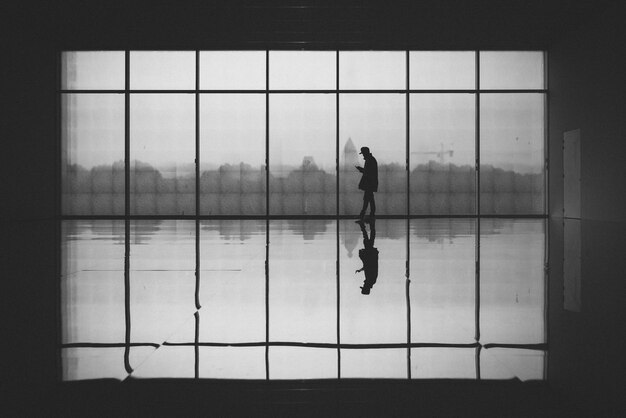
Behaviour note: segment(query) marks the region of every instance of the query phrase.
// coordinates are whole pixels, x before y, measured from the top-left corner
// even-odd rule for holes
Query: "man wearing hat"
[[[364,191],[363,206],[359,218],[359,222],[363,221],[368,204],[370,209],[370,215],[372,219],[375,217],[375,210],[376,210],[374,198],[374,192],[377,192],[378,184],[378,174],[377,161],[371,153],[368,147],[362,147],[359,154],[363,155],[364,161],[365,159],[364,167],[354,166],[363,174],[358,186],[359,189]]]

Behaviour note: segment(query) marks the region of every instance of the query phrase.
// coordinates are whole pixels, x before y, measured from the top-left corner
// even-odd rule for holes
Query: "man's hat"
[[[370,149],[367,147],[361,147],[361,152],[358,154],[370,154]]]

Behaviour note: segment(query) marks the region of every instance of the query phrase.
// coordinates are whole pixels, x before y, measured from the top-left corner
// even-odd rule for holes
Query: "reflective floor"
[[[447,379],[501,379],[542,380],[547,377],[545,219],[505,219],[441,218],[437,219],[379,219],[374,223],[358,224],[351,220],[69,220],[62,223],[62,279],[61,285],[62,341],[61,351],[64,380],[183,377],[208,379],[336,379],[340,378]]]

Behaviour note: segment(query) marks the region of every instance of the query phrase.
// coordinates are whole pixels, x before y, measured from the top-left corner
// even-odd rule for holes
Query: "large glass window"
[[[419,378],[503,379],[544,379],[546,358],[545,291],[545,169],[546,86],[542,51],[268,51],[70,51],[61,53],[60,91],[61,293],[63,379],[176,377],[234,379]],[[363,203],[359,167],[365,164],[360,147],[369,147],[377,163],[376,221],[355,224]]]

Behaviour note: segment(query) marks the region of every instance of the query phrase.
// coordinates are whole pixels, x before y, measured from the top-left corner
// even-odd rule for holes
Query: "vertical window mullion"
[[[480,381],[480,353],[481,349],[480,342],[480,233],[481,229],[480,190],[480,51],[476,50],[475,55],[475,162],[475,175],[476,205],[475,212],[477,215],[475,229],[475,325],[475,340],[479,345],[477,349],[475,360],[476,364],[476,378]]]
[[[266,163],[266,249],[265,272],[265,299],[266,321],[266,341],[265,352],[266,374],[266,380],[270,380],[269,365],[269,245],[270,223],[269,219],[270,207],[269,192],[270,194],[269,157],[269,50],[266,50],[266,86],[265,90],[266,102],[266,153],[265,157]]]
[[[200,221],[199,217],[200,213],[200,111],[199,78],[200,66],[199,62],[200,58],[198,49],[194,52],[196,57],[195,64],[195,249],[196,253],[195,268],[195,306],[198,311],[201,307],[199,294],[200,282]]]
[[[125,301],[125,340],[124,365],[126,372],[130,374],[133,370],[130,364],[131,322],[130,301],[130,92],[130,51],[126,49],[125,54],[125,155],[124,159],[125,163],[125,242],[124,277]]]
[[[336,285],[336,307],[337,311],[336,318],[337,352],[337,378],[341,379],[341,351],[340,346],[341,342],[340,327],[340,246],[339,231],[340,229],[339,210],[340,185],[339,154],[340,128],[339,130],[340,117],[339,106],[340,102],[339,91],[340,87],[339,80],[339,49],[336,52],[336,206],[337,224],[336,247],[337,251],[336,266],[336,272],[337,276]]]
[[[406,263],[405,267],[406,289],[407,332],[407,378],[411,380],[411,319],[410,288],[410,216],[411,212],[410,207],[410,93],[410,53],[407,49],[406,54],[406,116],[406,165],[407,185],[406,190],[407,202],[406,213],[407,217],[406,222]]]

